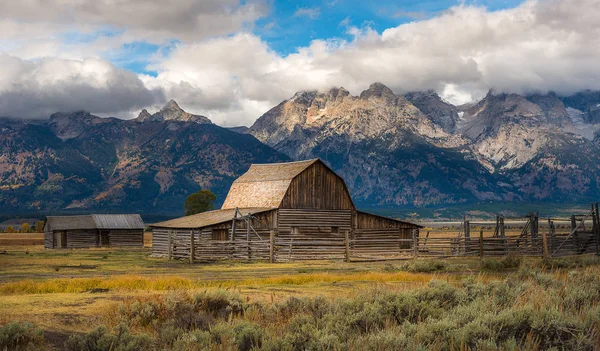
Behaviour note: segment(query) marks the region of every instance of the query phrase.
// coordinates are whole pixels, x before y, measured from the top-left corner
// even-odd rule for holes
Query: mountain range
[[[552,93],[524,95],[490,92],[479,102],[457,107],[445,101],[433,91],[415,92],[399,95],[381,83],[375,83],[355,97],[341,86],[324,92],[302,90],[265,113],[250,127],[223,128],[212,123],[209,118],[184,112],[173,99],[153,115],[144,109],[136,119],[99,118],[86,112],[57,113],[40,122],[7,119],[0,121],[0,210],[7,212],[88,211],[95,210],[174,214],[181,213],[185,196],[201,188],[211,189],[221,201],[233,180],[254,163],[276,162],[320,157],[344,178],[358,206],[376,208],[442,206],[486,202],[552,202],[573,203],[597,199],[600,189],[600,92],[584,91],[567,97]]]

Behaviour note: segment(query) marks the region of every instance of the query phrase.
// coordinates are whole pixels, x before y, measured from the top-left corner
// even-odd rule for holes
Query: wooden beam
[[[345,232],[345,237],[344,241],[345,245],[345,262],[350,262],[350,255],[349,240],[350,240],[349,236],[349,232],[347,229]]]
[[[483,230],[480,230],[479,243],[480,258],[483,259],[484,255],[483,244]]]
[[[542,255],[544,259],[547,259],[549,257],[548,242],[548,237],[545,231],[541,233],[542,237],[542,246],[543,244],[542,251]],[[550,226],[549,229],[550,231]]]
[[[418,243],[417,230],[413,230],[412,232],[413,246],[413,254],[414,258],[417,258],[418,256]]]
[[[274,251],[275,239],[276,232],[275,230],[271,230],[270,233],[270,238],[269,253],[269,257],[270,263],[274,263],[275,261],[275,249]]]
[[[171,260],[172,258],[172,231],[170,230],[168,230],[168,260]]]
[[[190,230],[190,255],[189,260],[191,265],[192,264],[194,263],[195,251],[194,235],[194,231],[192,230]]]

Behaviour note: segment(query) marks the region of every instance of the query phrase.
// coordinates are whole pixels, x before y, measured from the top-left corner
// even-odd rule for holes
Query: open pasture
[[[483,305],[471,306],[472,302],[491,298],[487,294],[518,294],[512,302],[526,309],[532,306],[534,316],[524,322],[528,333],[515,332],[517,339],[504,340],[504,345],[520,345],[522,349],[541,349],[540,331],[528,326],[538,322],[536,312],[550,307],[569,321],[569,332],[578,337],[577,342],[592,346],[599,325],[589,324],[590,313],[600,313],[600,296],[594,291],[600,271],[600,260],[590,255],[544,262],[538,258],[480,259],[476,258],[426,259],[352,263],[324,261],[274,263],[238,261],[190,264],[186,261],[151,258],[149,248],[115,249],[44,250],[41,245],[3,245],[0,250],[0,295],[0,326],[16,322],[30,322],[43,331],[44,339],[34,349],[63,350],[67,342],[76,350],[78,338],[89,338],[99,325],[107,326],[104,337],[110,339],[125,322],[128,334],[140,347],[130,349],[235,350],[265,349],[270,350],[298,350],[310,344],[316,350],[357,350],[374,342],[377,350],[394,350],[397,345],[424,345],[433,349],[475,349],[482,341],[469,333],[480,326],[467,326],[467,319],[450,322],[454,308],[471,308],[474,315]],[[387,309],[371,312],[382,317],[371,320],[365,313],[391,299],[411,299],[429,292],[441,295],[428,302],[415,300],[408,305],[426,309],[403,317],[386,314]],[[172,303],[188,307],[207,321],[182,325],[166,316],[174,313]],[[359,312],[364,314],[355,321],[339,320],[345,326],[342,331],[328,326],[332,319]],[[467,291],[479,291],[479,298],[456,303],[454,295],[462,295]],[[424,336],[440,327],[439,323],[446,323],[445,337],[432,335],[433,344]],[[154,308],[150,322],[140,320],[138,308]],[[210,303],[226,304],[225,312],[211,311]],[[498,305],[484,308],[505,308],[504,314],[518,313],[511,306]],[[314,304],[322,304],[324,314],[313,315]],[[451,334],[456,341],[451,348],[446,348]],[[563,290],[572,288],[580,295],[572,296]],[[574,298],[579,307],[565,307]],[[540,289],[550,289],[551,295],[539,294]],[[498,292],[503,286],[514,286],[507,292]],[[575,345],[571,337],[563,336],[565,342]],[[581,290],[582,279],[590,284]],[[174,335],[166,335],[160,330],[170,330]],[[20,235],[11,234],[11,240],[18,240]],[[280,310],[288,308],[287,316]],[[359,304],[349,310],[349,304]],[[520,280],[524,285],[513,285]]]

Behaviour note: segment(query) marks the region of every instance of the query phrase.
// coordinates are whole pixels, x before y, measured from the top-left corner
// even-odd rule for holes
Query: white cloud
[[[600,40],[596,23],[600,16],[600,0],[557,1],[529,1],[514,9],[491,12],[482,7],[460,5],[434,18],[401,25],[378,34],[369,28],[350,28],[349,33],[355,36],[351,42],[318,40],[290,55],[282,57],[270,51],[267,45],[251,34],[244,34],[178,47],[170,58],[157,66],[161,72],[157,80],[167,82],[171,80],[188,82],[198,90],[198,104],[192,107],[208,113],[211,109],[202,108],[205,97],[212,101],[212,109],[244,115],[242,111],[250,100],[271,107],[302,89],[326,89],[332,86],[343,86],[356,95],[373,81],[381,81],[398,93],[416,90],[434,89],[451,101],[458,103],[483,96],[488,89],[524,93],[552,90],[565,94],[584,89],[600,89]],[[244,121],[249,124],[259,116],[248,110]],[[205,95],[209,90],[218,92],[209,98]],[[219,123],[230,124],[227,120],[214,119]]]
[[[157,77],[141,76],[144,86],[152,90],[161,89],[167,97],[176,99],[185,110],[206,115],[216,122],[223,125],[250,124],[265,111],[299,90],[322,89],[342,85],[356,95],[375,81],[381,81],[398,93],[433,88],[449,100],[458,103],[483,96],[488,89],[519,93],[553,91],[564,94],[584,89],[600,89],[600,39],[597,22],[600,17],[600,0],[551,0],[529,1],[514,9],[491,12],[482,7],[459,5],[433,18],[409,23],[377,33],[369,27],[346,27],[353,39],[348,41],[336,39],[317,40],[287,56],[279,55],[244,25],[261,14],[262,8],[255,3],[231,1],[225,5],[213,0],[200,10],[190,1],[189,5],[176,9],[166,9],[164,15],[144,1],[135,17],[116,13],[108,21],[108,25],[128,27],[120,38],[110,38],[90,44],[102,48],[108,48],[127,40],[155,35],[159,38],[175,37],[185,39],[166,57],[157,57],[151,68],[159,72]],[[75,20],[67,16],[68,20],[101,24],[112,9],[107,0],[84,6],[82,0],[71,0],[84,7],[81,17]],[[95,51],[89,46],[76,46],[65,51],[82,55]],[[211,28],[212,18],[203,24],[199,19],[209,12],[220,22]],[[37,16],[46,22],[51,16],[38,11],[28,15],[31,22]],[[58,56],[63,47],[39,48]],[[229,36],[219,35],[233,30],[238,33]],[[0,85],[13,78],[0,78]],[[124,17],[133,17],[129,26]],[[14,8],[7,16],[16,16]],[[59,26],[58,21],[51,21],[52,25]],[[199,31],[195,39],[193,31]],[[98,11],[104,15],[94,15]]]
[[[83,0],[27,0],[25,1],[5,1],[0,3],[0,18],[22,23],[38,23],[63,27],[71,25],[112,27],[126,29],[139,39],[154,42],[176,38],[183,41],[193,41],[208,37],[233,33],[253,25],[255,20],[265,15],[268,11],[267,4],[259,0],[250,1],[230,0],[180,0],[170,5],[162,1],[130,0],[97,0],[93,1]]]
[[[27,61],[4,54],[0,54],[0,87],[0,117],[44,118],[57,111],[70,112],[68,111],[86,110],[101,114],[118,115],[128,115],[129,111],[166,100],[161,90],[149,90],[135,74],[115,67],[107,61],[95,59],[88,59],[81,61],[52,58],[35,61]]]
[[[320,9],[318,8],[299,8],[294,14],[294,16],[301,17],[307,17],[311,19],[315,19],[319,17],[320,13]]]

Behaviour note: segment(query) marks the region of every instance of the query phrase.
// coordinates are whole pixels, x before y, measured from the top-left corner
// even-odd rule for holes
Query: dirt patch
[[[64,344],[68,339],[70,334],[65,333],[65,332],[49,330],[44,330],[44,337],[46,341],[48,346],[53,350],[64,350]]]

